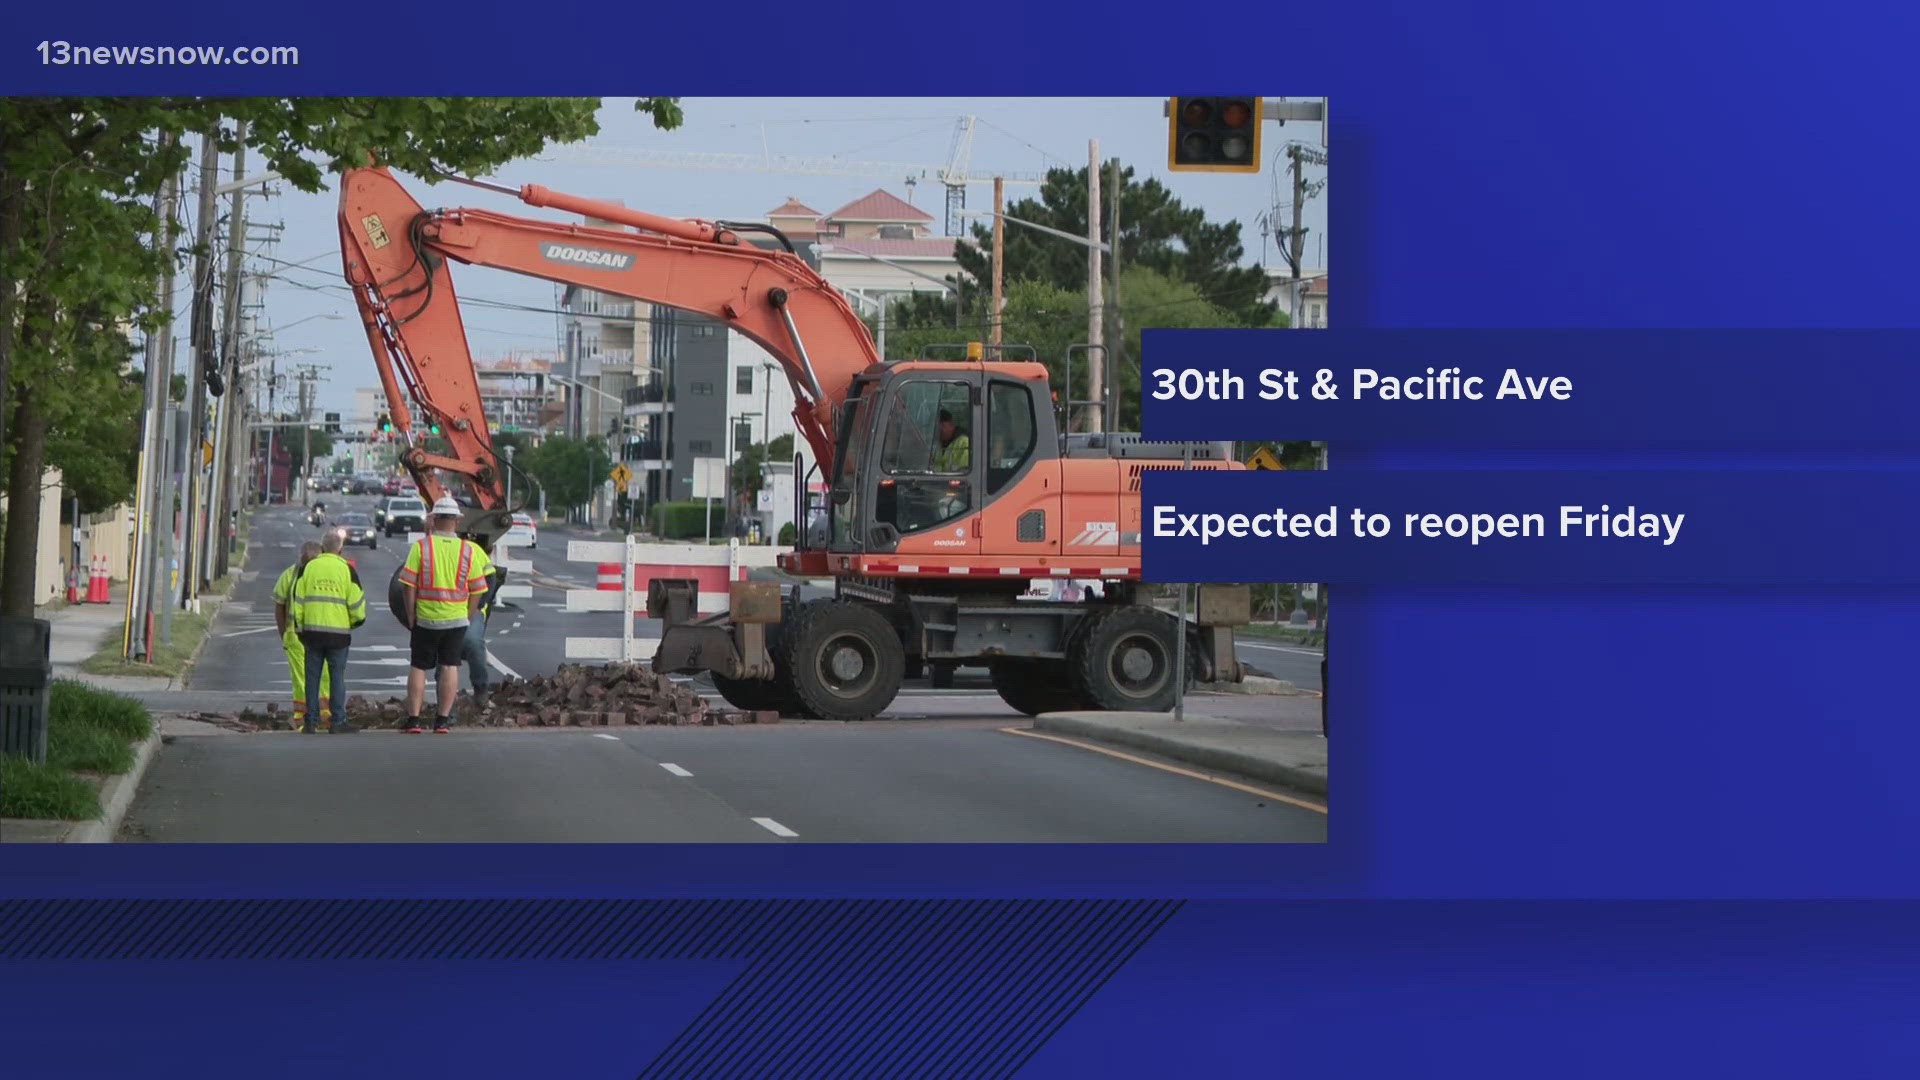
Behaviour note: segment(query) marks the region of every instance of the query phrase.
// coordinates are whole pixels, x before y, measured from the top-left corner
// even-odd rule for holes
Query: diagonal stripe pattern
[[[1180,907],[1177,901],[805,900],[24,900],[0,902],[0,960],[565,960],[734,959],[750,961],[745,971],[639,1074],[644,1079],[680,1076],[1010,1076]]]

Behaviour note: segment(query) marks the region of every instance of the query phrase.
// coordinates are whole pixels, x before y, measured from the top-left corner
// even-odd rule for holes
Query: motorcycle
[[[309,516],[310,524],[316,527],[324,526],[325,522],[325,518],[323,510],[318,507],[314,507],[311,511]]]

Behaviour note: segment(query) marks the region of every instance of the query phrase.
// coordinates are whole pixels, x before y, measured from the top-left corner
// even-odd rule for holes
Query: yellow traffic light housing
[[[1169,167],[1171,171],[1190,171],[1256,173],[1260,172],[1261,97],[1175,97],[1169,102]]]

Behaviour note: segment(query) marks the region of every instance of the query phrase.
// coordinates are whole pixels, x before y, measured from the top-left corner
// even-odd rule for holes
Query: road
[[[129,818],[125,838],[161,841],[551,841],[874,842],[913,841],[1093,842],[1324,841],[1325,811],[1281,792],[1197,777],[1152,757],[1020,735],[1030,722],[1001,703],[980,672],[964,668],[951,689],[909,684],[885,719],[859,724],[793,722],[749,727],[469,730],[442,737],[372,731],[345,738],[282,733],[181,735],[162,748]],[[290,678],[273,628],[272,581],[316,532],[297,508],[273,508],[253,517],[249,569],[218,618],[192,681],[193,693],[290,704]],[[566,562],[565,533],[543,529],[540,546],[515,556],[533,562],[534,599],[498,613],[488,635],[493,667],[508,675],[547,674],[563,661],[566,636],[618,636],[617,614],[566,613],[561,588],[591,583],[593,567]],[[399,538],[349,552],[370,595],[370,620],[356,635],[349,666],[351,694],[400,695],[406,678],[406,634],[385,610],[385,586],[405,548]],[[1192,699],[1195,710],[1264,724],[1318,730],[1318,712],[1311,700],[1211,694]],[[1249,659],[1283,679],[1289,664],[1318,678],[1318,654],[1290,648]],[[362,510],[374,500],[331,496],[331,513]]]

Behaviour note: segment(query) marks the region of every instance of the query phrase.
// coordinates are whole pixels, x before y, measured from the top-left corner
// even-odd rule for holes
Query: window
[[[713,449],[713,444],[711,440],[691,440],[689,444],[691,452],[696,455],[711,454]]]
[[[874,520],[894,525],[903,534],[921,531],[965,515],[971,510],[972,445],[969,430],[973,410],[967,385],[959,382],[920,381],[904,383],[888,405],[880,463],[885,474],[879,481]],[[940,418],[950,417],[951,428]]]
[[[1026,384],[996,381],[990,385],[988,430],[987,487],[989,496],[997,494],[1017,475],[1031,456],[1037,441],[1032,389]]]
[[[753,368],[749,366],[737,366],[736,371],[736,393],[749,394],[753,389]]]
[[[692,393],[696,395],[707,396],[711,396],[714,392],[714,384],[710,382],[694,382],[692,385]]]

